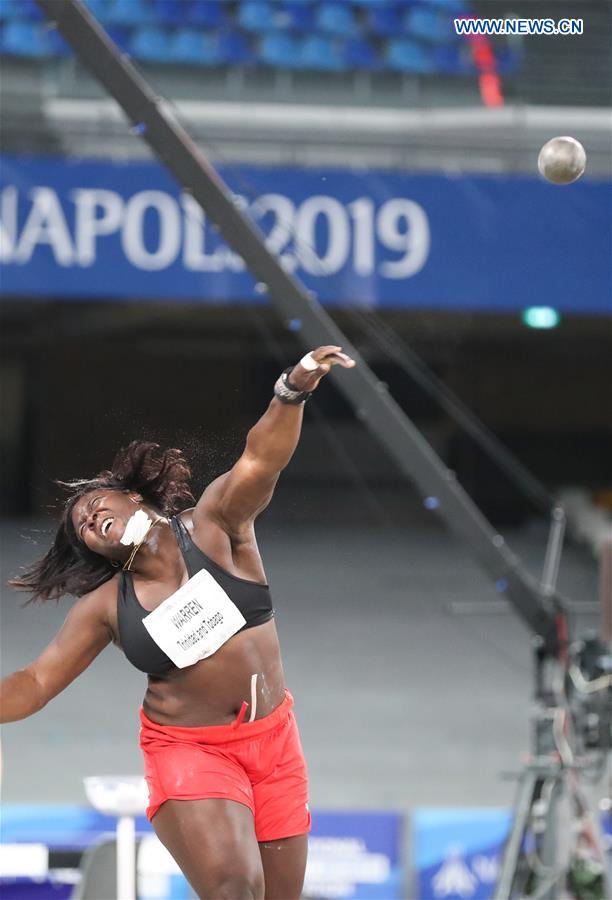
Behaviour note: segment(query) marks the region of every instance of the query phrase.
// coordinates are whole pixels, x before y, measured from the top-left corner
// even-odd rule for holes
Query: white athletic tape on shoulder
[[[313,357],[311,351],[300,360],[302,367],[308,371],[313,371],[319,367],[320,363],[316,361]]]
[[[250,717],[248,721],[252,723],[255,719],[257,700],[257,682],[258,674],[256,673],[251,676],[251,710]]]

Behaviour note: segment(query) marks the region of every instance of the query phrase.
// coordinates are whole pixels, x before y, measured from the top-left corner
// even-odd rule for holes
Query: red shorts
[[[236,720],[228,725],[197,727],[166,726],[152,722],[141,709],[140,745],[144,753],[145,775],[149,790],[149,805],[146,812],[150,821],[167,799],[188,800],[219,798],[233,800],[249,807],[254,815],[257,840],[264,842],[309,832],[311,820],[308,805],[308,787],[306,767],[297,726],[292,710],[293,698],[287,690],[285,699],[270,715],[252,722],[244,722],[245,704]]]

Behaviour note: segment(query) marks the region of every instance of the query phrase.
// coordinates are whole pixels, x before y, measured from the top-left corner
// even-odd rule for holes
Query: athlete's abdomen
[[[189,727],[228,724],[237,716],[245,700],[249,705],[246,715],[248,721],[252,712],[252,696],[255,701],[255,718],[259,719],[273,711],[283,701],[285,684],[279,645],[275,622],[271,620],[265,624],[241,631],[211,656],[183,669],[176,668],[161,676],[149,676],[148,688],[143,701],[143,709],[148,718],[160,724]]]

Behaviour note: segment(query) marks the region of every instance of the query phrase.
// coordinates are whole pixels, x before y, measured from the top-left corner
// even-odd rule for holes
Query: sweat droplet
[[[288,330],[297,331],[301,330],[302,326],[302,321],[298,318],[288,320],[287,325]]]
[[[437,509],[439,506],[439,499],[434,496],[429,496],[424,499],[423,503],[426,509],[431,510]]]
[[[263,294],[267,292],[268,288],[267,284],[260,282],[256,283],[256,284],[254,289],[257,294]]]
[[[145,123],[137,123],[130,129],[130,133],[136,135],[143,135],[146,131],[147,127]]]

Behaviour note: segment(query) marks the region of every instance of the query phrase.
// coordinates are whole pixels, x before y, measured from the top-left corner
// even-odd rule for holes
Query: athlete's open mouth
[[[103,521],[100,528],[100,532],[103,537],[106,537],[109,531],[112,526],[114,521],[114,517],[106,517]]]

